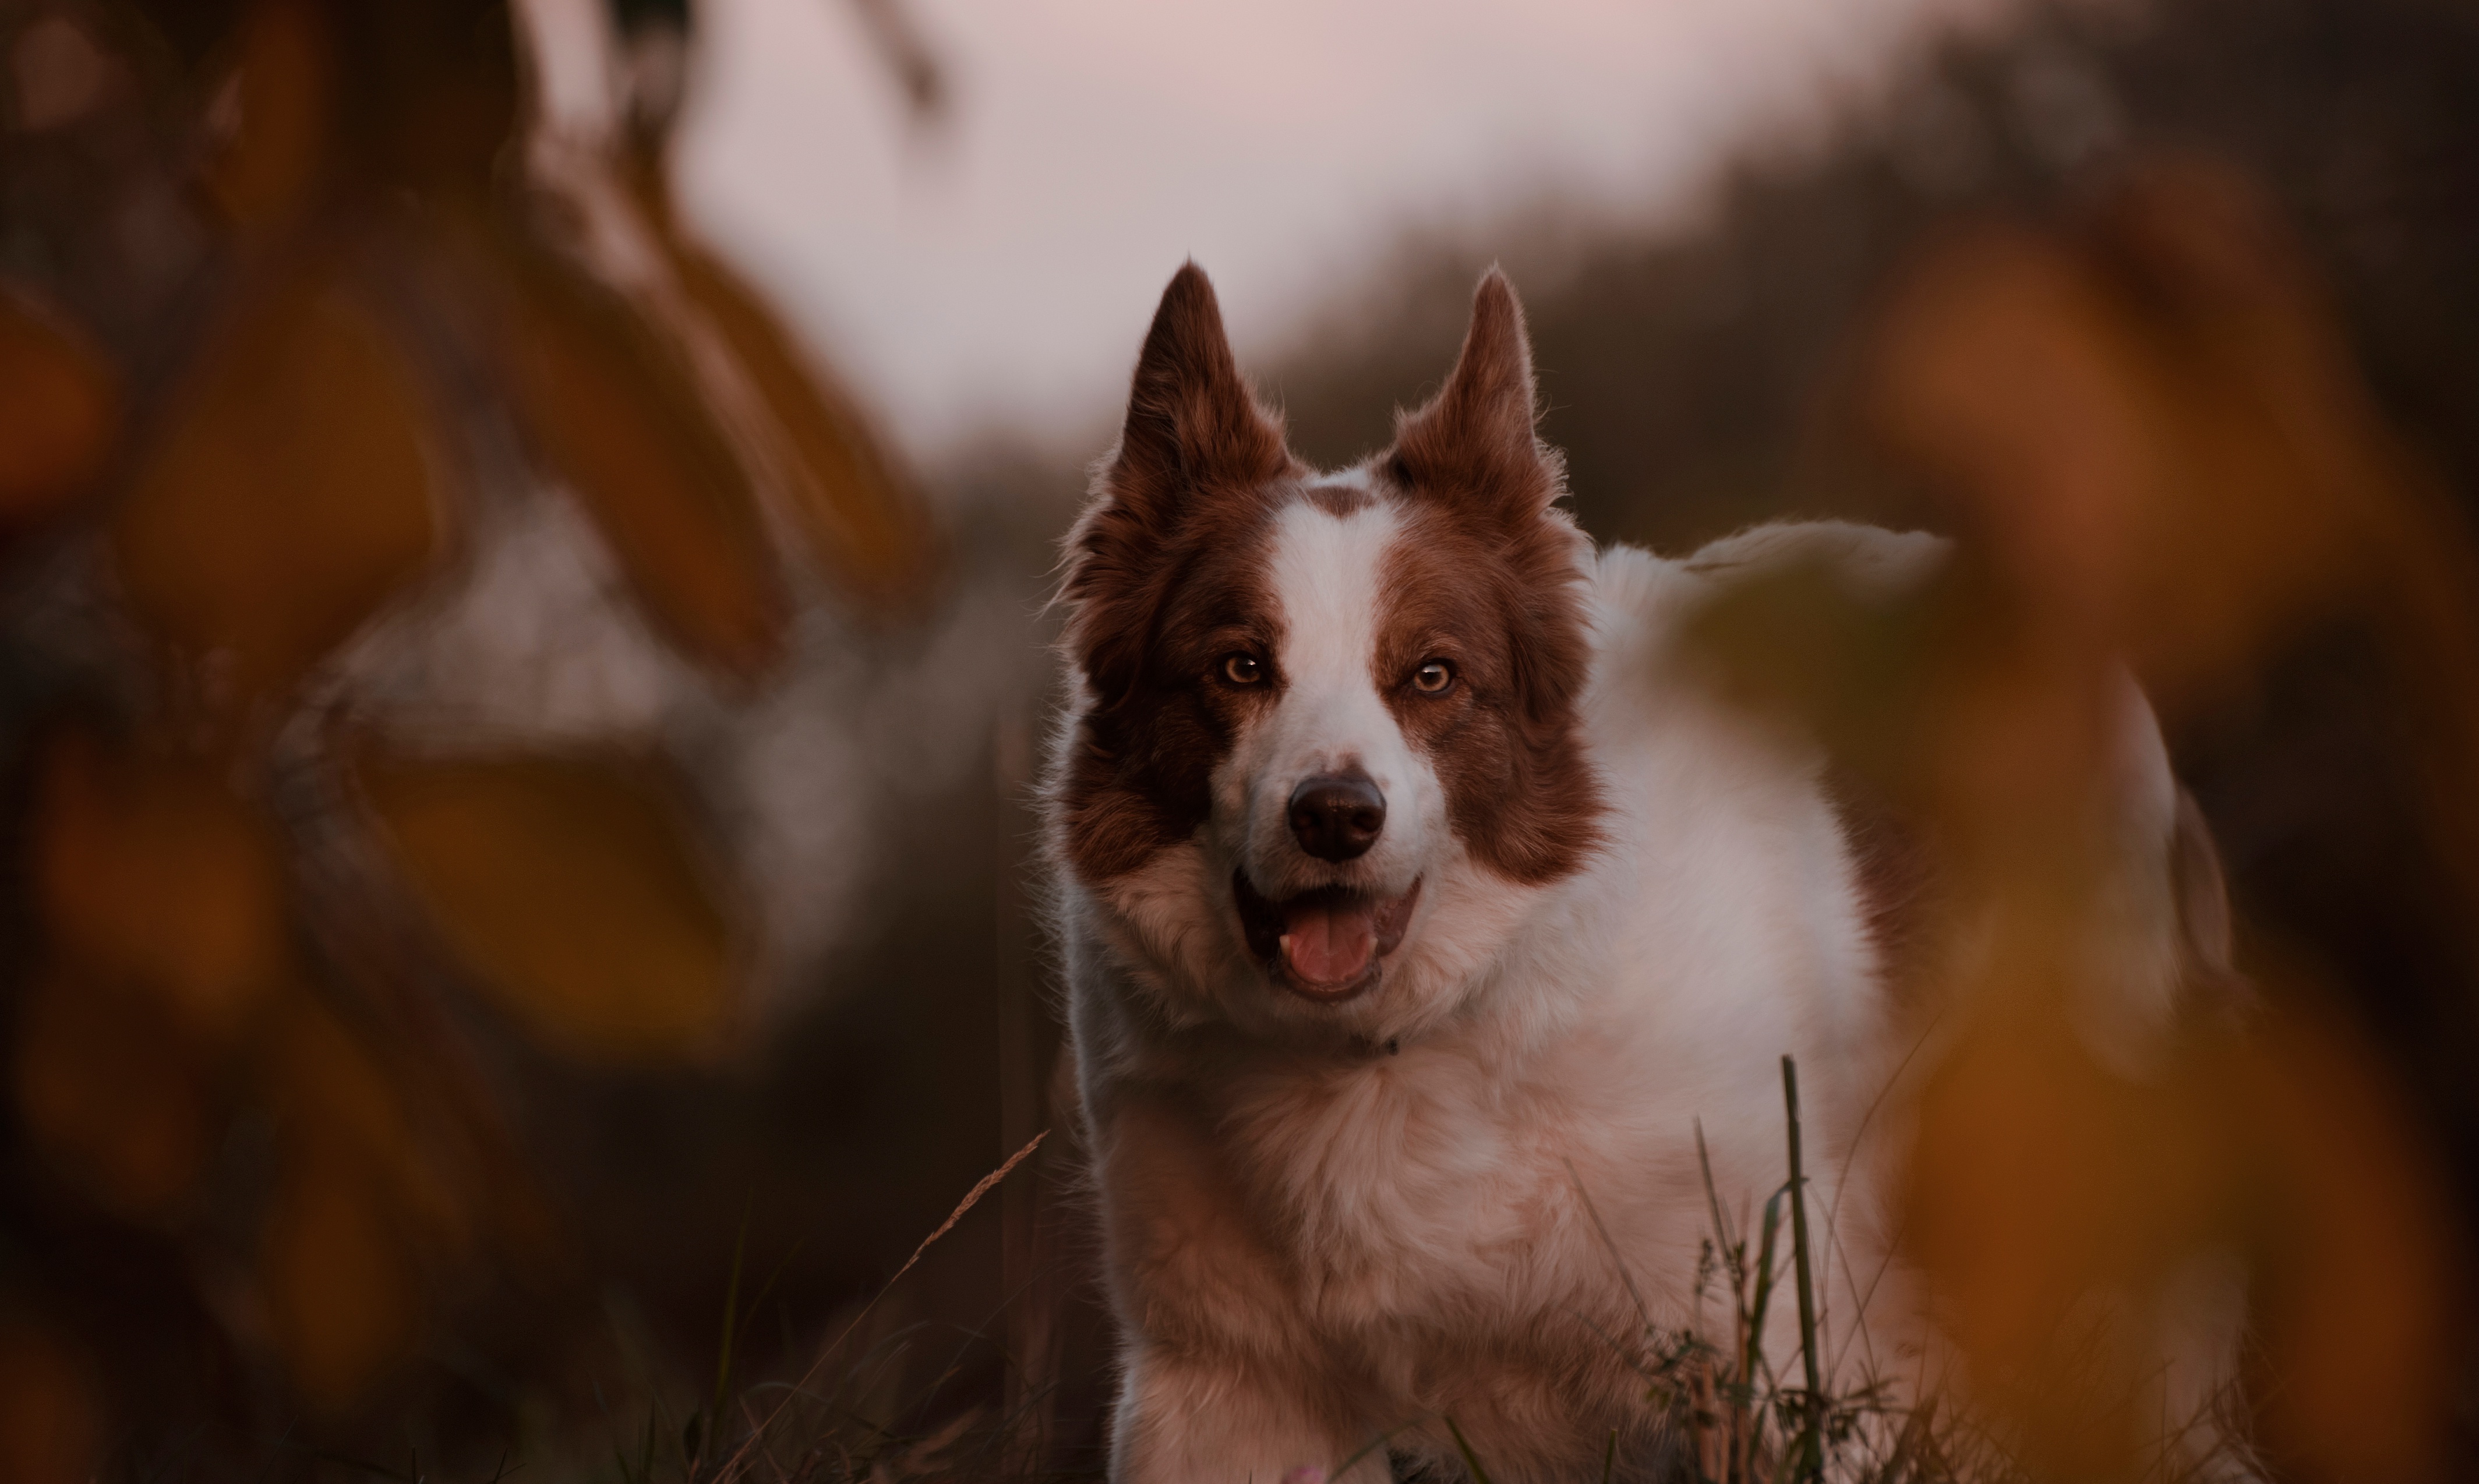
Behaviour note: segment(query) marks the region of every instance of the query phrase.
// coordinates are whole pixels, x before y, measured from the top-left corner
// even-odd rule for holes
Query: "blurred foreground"
[[[0,5],[7,115],[0,140],[0,758],[11,785],[7,1133],[0,1171],[0,1477],[973,1477],[1092,1468],[1106,1369],[1064,1127],[923,1250],[975,1183],[1050,1126],[1054,1029],[1027,909],[1028,780],[1049,666],[1035,611],[1091,447],[982,451],[947,473],[944,539],[831,378],[672,211],[661,166],[686,12],[621,3],[623,122],[609,139],[528,133],[524,38],[492,3],[14,4]],[[1920,944],[1957,1010],[1917,1143],[1912,1229],[2029,1477],[2146,1477],[2160,1457],[2084,1343],[2095,1292],[2140,1308],[2191,1263],[2243,1254],[2262,1323],[2247,1398],[2276,1469],[2298,1479],[2451,1479],[2479,1471],[2470,1224],[2479,1207],[2479,15],[2443,0],[2188,2],[2032,11],[2001,38],[1938,55],[1821,154],[1746,172],[1690,240],[1580,241],[1537,222],[1486,242],[1411,243],[1341,332],[1270,379],[1309,457],[1357,457],[1448,357],[1473,267],[1502,256],[1525,293],[1578,513],[1595,535],[1677,548],[1770,514],[1847,514],[1962,535],[1966,572],[1914,606],[1879,609],[1809,574],[1745,589],[1700,621],[1723,681],[1825,729],[1848,769],[1951,861],[1951,911],[2004,925],[1973,958]],[[2113,656],[2137,669],[2220,842],[2236,902],[2234,1012],[2169,1045],[2116,1049],[2073,1024],[2100,705]],[[917,108],[940,93],[899,11],[863,3]],[[1916,1477],[2013,1475],[1932,1447],[1901,1462]],[[1735,1451],[1704,1460],[1715,1479],[1777,1469]]]

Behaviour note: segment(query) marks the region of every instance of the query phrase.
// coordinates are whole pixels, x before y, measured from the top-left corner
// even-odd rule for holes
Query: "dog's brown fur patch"
[[[1198,828],[1208,810],[1207,782],[1247,709],[1269,703],[1277,683],[1242,688],[1215,684],[1214,666],[1236,649],[1271,658],[1283,636],[1265,582],[1265,527],[1308,472],[1287,449],[1278,422],[1259,404],[1236,368],[1211,284],[1191,262],[1168,285],[1140,354],[1121,440],[1096,478],[1096,499],[1069,536],[1061,596],[1069,613],[1064,641],[1093,698],[1071,744],[1062,784],[1053,802],[1069,864],[1087,882],[1121,877]]]
[[[1510,879],[1537,885],[1572,872],[1600,838],[1601,795],[1577,733],[1578,705],[1591,667],[1577,552],[1584,539],[1554,502],[1564,493],[1560,461],[1536,436],[1534,381],[1521,309],[1503,277],[1493,270],[1480,284],[1466,343],[1444,389],[1429,405],[1399,420],[1395,447],[1375,465],[1405,512],[1405,526],[1388,562],[1375,681],[1408,736],[1430,755],[1446,789],[1453,830],[1480,860]],[[1431,657],[1448,659],[1458,676],[1444,695],[1422,695],[1408,683],[1415,667]]]

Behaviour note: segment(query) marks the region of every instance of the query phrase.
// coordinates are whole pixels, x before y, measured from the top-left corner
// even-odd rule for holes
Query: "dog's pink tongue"
[[[1286,908],[1286,930],[1280,942],[1290,966],[1302,980],[1318,985],[1341,985],[1360,978],[1373,958],[1375,938],[1374,909],[1368,904],[1318,905],[1295,903]]]

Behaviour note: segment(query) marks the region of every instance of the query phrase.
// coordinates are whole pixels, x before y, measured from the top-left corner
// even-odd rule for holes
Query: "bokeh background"
[[[2260,1019],[2145,1076],[2053,1058],[2037,1014],[1967,1042],[1929,1106],[1916,1215],[1976,1351],[2023,1375],[2078,1284],[2123,1278],[2209,1235],[2254,1254],[2262,1322],[2247,1397],[2277,1472],[2308,1479],[2471,1477],[2479,1370],[2466,1278],[2479,1184],[2479,623],[2469,528],[2479,472],[2479,13],[2462,0],[1590,0],[1536,5],[710,0],[0,0],[0,804],[9,822],[0,957],[0,1478],[974,1478],[1090,1472],[1110,1378],[1071,1137],[1056,1094],[1058,987],[1039,934],[1029,792],[1054,695],[1049,573],[1161,284],[1189,255],[1214,274],[1241,355],[1313,460],[1352,460],[1444,376],[1477,270],[1500,262],[1523,294],[1576,514],[1596,536],[1679,550],[1768,516],[1844,514],[1962,534],[1976,576],[1919,614],[1871,614],[1795,583],[1714,618],[1715,653],[1844,739],[1880,790],[2006,881],[2008,803],[2072,793],[2078,676],[2131,653],[2222,852]],[[2066,1403],[2024,1404],[2031,1475],[2149,1476]]]

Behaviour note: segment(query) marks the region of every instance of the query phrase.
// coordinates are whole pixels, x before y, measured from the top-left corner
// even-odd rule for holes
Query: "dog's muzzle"
[[[1242,871],[1233,873],[1234,899],[1250,952],[1265,965],[1277,984],[1312,999],[1333,1003],[1353,997],[1377,984],[1384,958],[1400,946],[1422,885],[1417,879],[1405,892],[1391,898],[1342,887],[1320,887],[1276,903],[1258,892]]]

